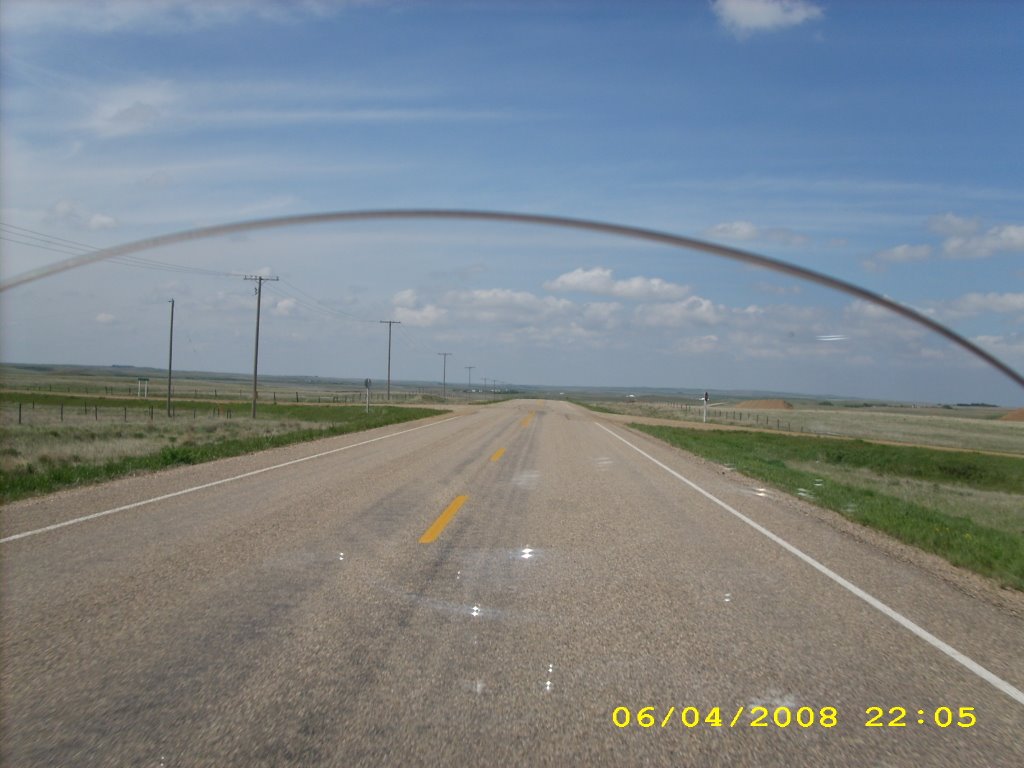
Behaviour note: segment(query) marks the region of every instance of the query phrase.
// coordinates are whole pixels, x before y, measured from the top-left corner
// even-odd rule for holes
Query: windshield
[[[903,5],[792,0],[716,0],[710,3],[13,2],[0,5],[0,502],[2,763],[33,765],[1016,764],[1024,712],[1024,259],[1019,156],[1022,10],[1004,3]]]

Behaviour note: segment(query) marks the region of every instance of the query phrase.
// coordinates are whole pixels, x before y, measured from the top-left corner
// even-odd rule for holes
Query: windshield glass
[[[12,2],[0,5],[0,598],[0,761],[14,765],[1016,764],[1024,705],[1024,228],[1019,160],[1022,9],[1003,3],[903,5],[792,0],[719,0],[709,3]]]

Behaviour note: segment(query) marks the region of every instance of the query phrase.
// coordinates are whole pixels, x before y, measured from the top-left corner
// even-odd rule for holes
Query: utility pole
[[[464,366],[468,372],[468,388],[470,392],[469,396],[471,400],[471,376],[472,370],[477,366]]]
[[[438,355],[443,357],[443,382],[442,399],[446,402],[446,367],[447,357],[453,354],[449,352],[439,352]]]
[[[257,282],[257,286],[255,290],[257,298],[256,327],[255,335],[254,358],[252,399],[252,418],[256,418],[257,408],[257,397],[258,353],[260,320],[262,285],[263,281],[276,281],[280,279],[276,276],[272,277],[267,277],[259,275],[245,275],[244,280],[252,280]]]
[[[167,403],[167,414],[169,418],[172,414],[172,407],[171,403],[172,393],[172,366],[173,344],[173,333],[174,311],[175,301],[173,298],[169,300],[170,306],[170,332],[169,345],[168,368]]]
[[[392,330],[392,326],[395,324],[401,324],[401,321],[387,320],[381,320],[380,324],[388,324],[389,328],[388,333],[388,356],[387,379],[387,400],[390,401],[391,368],[391,352]]]

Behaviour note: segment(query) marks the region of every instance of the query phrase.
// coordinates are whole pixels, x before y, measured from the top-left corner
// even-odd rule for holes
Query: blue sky
[[[0,265],[4,279],[61,258],[68,253],[204,225],[316,211],[424,207],[518,211],[599,219],[699,237],[781,258],[871,288],[946,323],[1019,370],[1024,369],[1024,74],[1024,5],[1011,2],[841,2],[837,0],[735,0],[679,2],[61,2],[9,0],[0,5]],[[7,291],[0,299],[0,356],[4,361],[164,365],[168,298],[176,298],[176,363],[183,368],[244,372],[250,366],[254,307],[251,282],[203,272],[280,274],[265,294],[261,371],[382,379],[386,362],[386,319],[397,319],[393,366],[395,378],[439,379],[439,351],[451,351],[450,370],[521,383],[766,389],[906,399],[1024,404],[1024,390],[924,330],[839,294],[696,254],[580,233],[508,226],[410,222],[307,227],[206,241],[142,254],[153,263],[97,264]]]

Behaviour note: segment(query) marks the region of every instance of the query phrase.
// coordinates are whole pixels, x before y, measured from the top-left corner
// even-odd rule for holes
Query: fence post
[[[22,422],[22,405],[19,401],[18,406],[18,424],[20,425]]]
[[[128,408],[124,407],[124,421],[127,422],[127,409]]]

